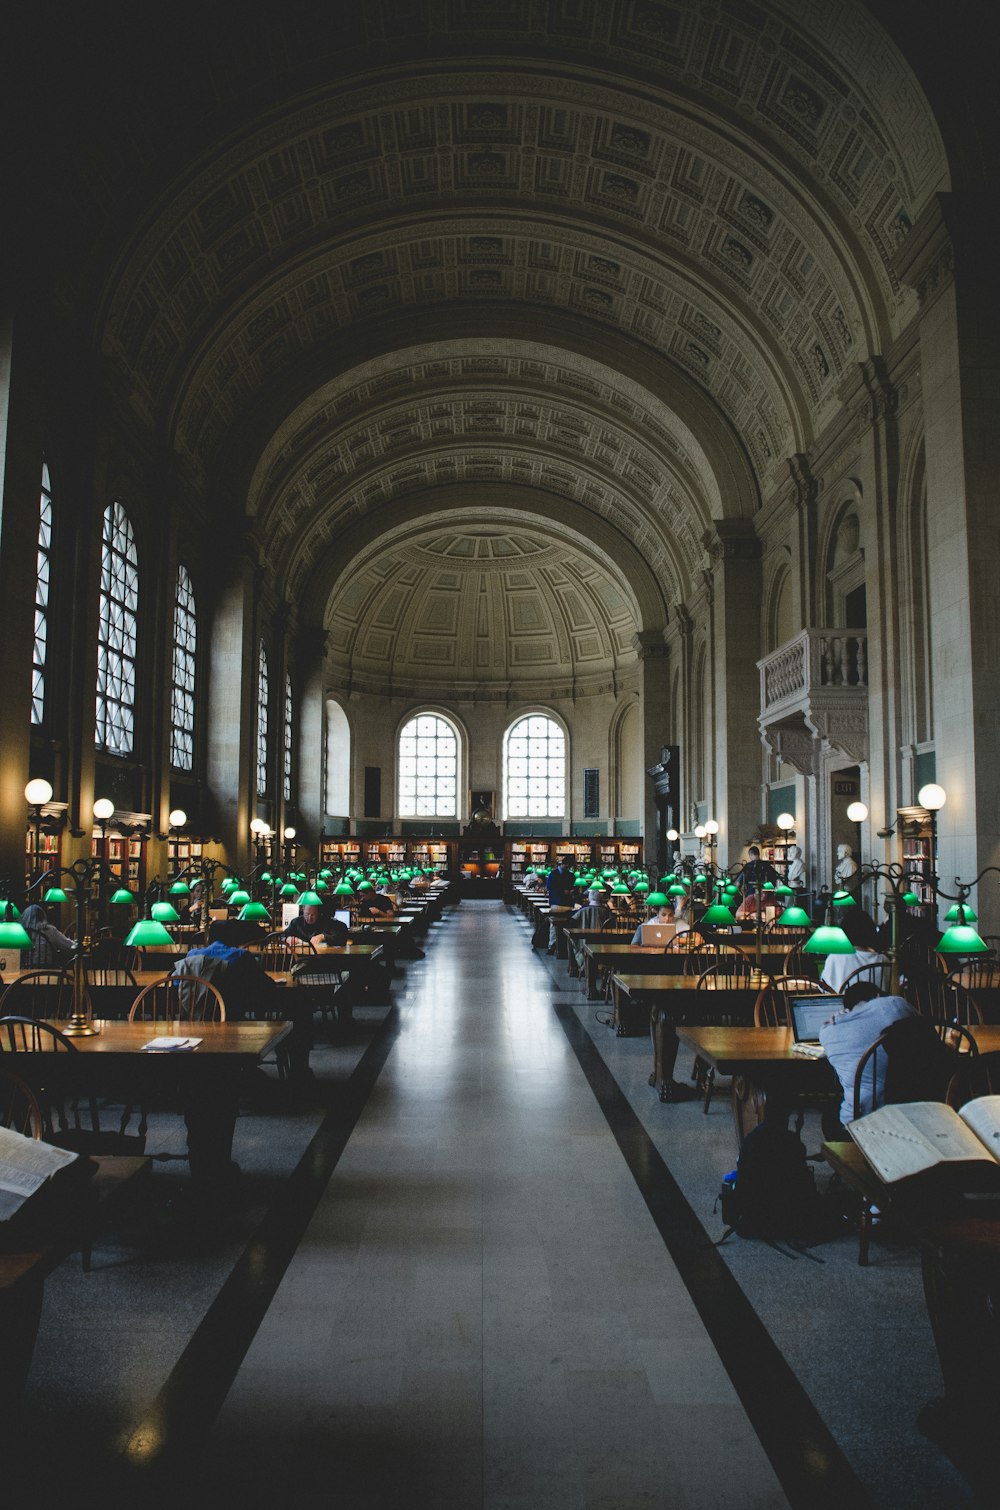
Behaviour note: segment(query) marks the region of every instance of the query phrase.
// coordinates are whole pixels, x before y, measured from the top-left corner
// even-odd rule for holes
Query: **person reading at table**
[[[22,951],[22,965],[33,968],[49,966],[59,967],[68,962],[78,946],[48,920],[42,905],[32,904],[24,909],[20,921],[32,940],[30,951]]]
[[[854,954],[831,954],[827,956],[821,976],[822,982],[837,993],[851,974],[860,967],[888,965],[888,958],[880,949],[879,930],[870,915],[859,905],[841,908],[840,925],[855,948]],[[887,967],[884,971],[872,969],[869,978],[877,985],[887,985],[889,972]]]
[[[315,948],[321,950],[326,947],[343,945],[349,940],[349,929],[344,923],[336,919],[325,919],[322,907],[308,904],[303,906],[299,915],[291,920],[283,931],[283,937],[312,942]]]

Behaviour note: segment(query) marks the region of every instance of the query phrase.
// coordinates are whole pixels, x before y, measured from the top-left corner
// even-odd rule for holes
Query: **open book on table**
[[[1000,1094],[973,1099],[957,1112],[943,1103],[921,1102],[887,1105],[851,1122],[848,1130],[872,1168],[887,1185],[930,1171],[958,1187],[1000,1190]]]
[[[6,1221],[16,1214],[25,1203],[65,1168],[77,1161],[77,1154],[28,1137],[0,1126],[0,1222]]]

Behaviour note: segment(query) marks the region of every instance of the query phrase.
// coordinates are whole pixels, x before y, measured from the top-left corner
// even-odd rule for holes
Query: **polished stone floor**
[[[237,1123],[234,1150],[244,1174],[218,1205],[195,1202],[185,1164],[157,1166],[150,1207],[102,1237],[90,1276],[72,1258],[51,1275],[18,1439],[32,1494],[55,1502],[85,1483],[110,1503],[182,1506],[293,1503],[395,1510],[396,1506],[547,1510],[551,1507],[757,1506],[969,1510],[974,1496],[943,1454],[915,1430],[917,1409],[941,1387],[913,1246],[880,1232],[869,1270],[859,1270],[850,1234],[824,1245],[821,1263],[793,1262],[755,1242],[712,1246],[722,1227],[712,1206],[721,1173],[736,1163],[732,1119],[721,1093],[706,1118],[696,1104],[662,1106],[648,1086],[649,1040],[614,1037],[559,961],[531,951],[526,923],[498,902],[465,902],[430,931],[426,957],[398,972],[390,1006],[359,1007],[355,1027],[321,1036],[313,1055],[317,1081],[302,1097],[261,1076]],[[180,1149],[184,1126],[165,1113],[150,1124],[153,1146]]]
[[[209,1443],[205,1475],[238,1491],[271,1483],[291,1500],[324,1503],[327,1484],[338,1506],[524,1510],[666,1506],[778,1506],[785,1498],[635,1185],[552,1008],[550,980],[512,936],[512,922],[499,905],[460,908],[420,969],[419,999],[403,1009],[401,1032],[232,1388]],[[713,1466],[721,1446],[740,1467],[738,1492]]]

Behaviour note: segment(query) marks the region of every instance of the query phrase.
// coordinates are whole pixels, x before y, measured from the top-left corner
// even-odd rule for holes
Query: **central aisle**
[[[277,1500],[382,1510],[397,1506],[536,1510],[785,1505],[781,1489],[669,1257],[552,1008],[553,984],[500,902],[463,903],[437,930],[425,962],[410,967],[399,1002],[400,1032],[353,1134],[237,1377],[211,1438],[204,1468],[232,1503]],[[737,1482],[722,1465],[739,1465]]]

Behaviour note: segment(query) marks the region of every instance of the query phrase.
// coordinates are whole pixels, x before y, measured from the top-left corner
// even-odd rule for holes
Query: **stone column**
[[[295,672],[297,689],[297,757],[293,766],[298,788],[293,788],[293,799],[297,801],[298,843],[316,853],[325,813],[326,726],[324,665],[328,639],[328,633],[319,626],[299,629],[295,643]]]
[[[669,672],[670,668],[669,653],[662,630],[641,630],[633,639],[639,663],[639,691],[642,722],[642,739],[643,769],[647,771],[659,762],[660,751],[664,744],[670,742]],[[643,793],[642,829],[644,840],[644,859],[647,863],[656,843],[657,823],[656,792],[648,782]]]
[[[937,778],[949,798],[939,817],[940,875],[973,878],[984,866],[1000,862],[1000,825],[997,738],[1000,721],[1000,616],[997,612],[997,562],[1000,558],[1000,479],[996,443],[997,395],[1000,390],[1000,304],[993,238],[984,230],[982,197],[941,195],[932,202],[896,253],[895,267],[902,280],[916,288],[920,304],[919,326],[926,457],[928,561]],[[996,918],[1000,896],[994,875],[975,904],[982,915]]]
[[[739,856],[741,845],[760,823],[762,756],[758,727],[759,698],[760,610],[762,586],[761,545],[751,523],[745,520],[719,520],[703,540],[711,558],[713,610],[715,767],[711,814],[720,823],[718,863],[725,867]]]
[[[217,817],[214,826],[222,837],[227,861],[238,869],[248,865],[251,804],[254,798],[251,776],[254,767],[256,652],[254,625],[254,565],[246,554],[238,556],[230,576],[218,595],[212,623],[207,754],[207,784]]]

